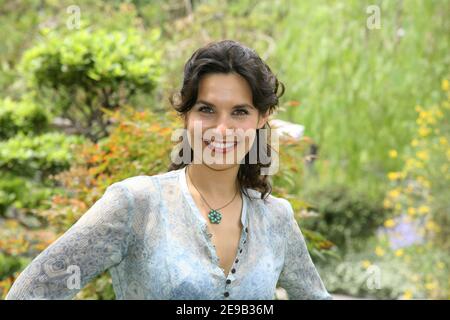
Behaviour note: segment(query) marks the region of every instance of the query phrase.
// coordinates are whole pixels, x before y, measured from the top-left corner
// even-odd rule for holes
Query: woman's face
[[[218,73],[204,75],[200,80],[196,103],[186,115],[185,120],[185,126],[188,131],[189,143],[194,152],[194,163],[204,163],[213,168],[222,169],[238,165],[248,152],[254,141],[257,128],[263,127],[268,118],[268,113],[264,116],[259,114],[259,110],[253,106],[252,91],[246,80],[238,74],[233,73],[225,74]]]

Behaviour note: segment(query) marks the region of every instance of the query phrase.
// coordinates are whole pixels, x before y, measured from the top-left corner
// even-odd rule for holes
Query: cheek
[[[205,123],[196,119],[195,124],[192,117],[192,121],[188,122],[186,130],[187,130],[187,135],[189,144],[194,151],[194,153],[199,152],[206,147],[206,143],[203,140],[207,126],[205,126]]]
[[[240,135],[245,134],[250,137],[255,135],[256,133],[256,121],[258,120],[252,121],[254,120],[248,120],[250,121],[245,121],[245,123],[241,123],[237,128],[240,134]]]
[[[200,132],[200,133],[204,131],[205,123],[197,118],[193,117],[190,117],[188,121],[186,123],[186,129],[188,132],[189,136],[194,137],[194,133],[197,134]]]

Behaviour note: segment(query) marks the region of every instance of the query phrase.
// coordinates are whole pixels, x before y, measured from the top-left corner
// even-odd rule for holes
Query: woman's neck
[[[189,179],[206,199],[218,200],[223,199],[228,199],[233,197],[237,191],[238,185],[236,182],[239,169],[239,164],[225,170],[215,170],[203,164],[192,164],[194,163],[188,165],[186,173],[189,175]]]

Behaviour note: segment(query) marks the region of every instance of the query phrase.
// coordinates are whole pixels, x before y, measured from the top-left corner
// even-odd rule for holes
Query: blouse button
[[[237,259],[236,258],[235,263],[238,263],[239,261],[239,259]]]
[[[246,226],[245,231],[246,232],[248,232],[248,228]]]
[[[233,273],[237,272],[236,271],[234,268],[230,271]]]
[[[242,249],[241,248],[239,252],[242,253]]]
[[[226,297],[230,296],[229,295],[229,292],[225,292],[224,295]]]
[[[231,282],[230,278],[229,280],[228,278],[226,281],[227,284],[230,284]]]

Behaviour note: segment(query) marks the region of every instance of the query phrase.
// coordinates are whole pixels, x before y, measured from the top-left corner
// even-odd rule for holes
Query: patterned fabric
[[[36,257],[19,276],[5,299],[71,299],[91,280],[106,270],[110,272],[117,299],[233,299],[274,299],[277,284],[286,290],[290,299],[331,299],[320,278],[307,250],[303,236],[295,219],[292,207],[288,200],[270,195],[265,201],[259,198],[260,192],[247,188],[250,198],[242,194],[243,201],[241,219],[243,227],[235,261],[227,276],[222,269],[214,246],[207,229],[207,223],[194,202],[186,183],[186,168],[151,176],[134,176],[110,185],[100,199],[66,232]]]

